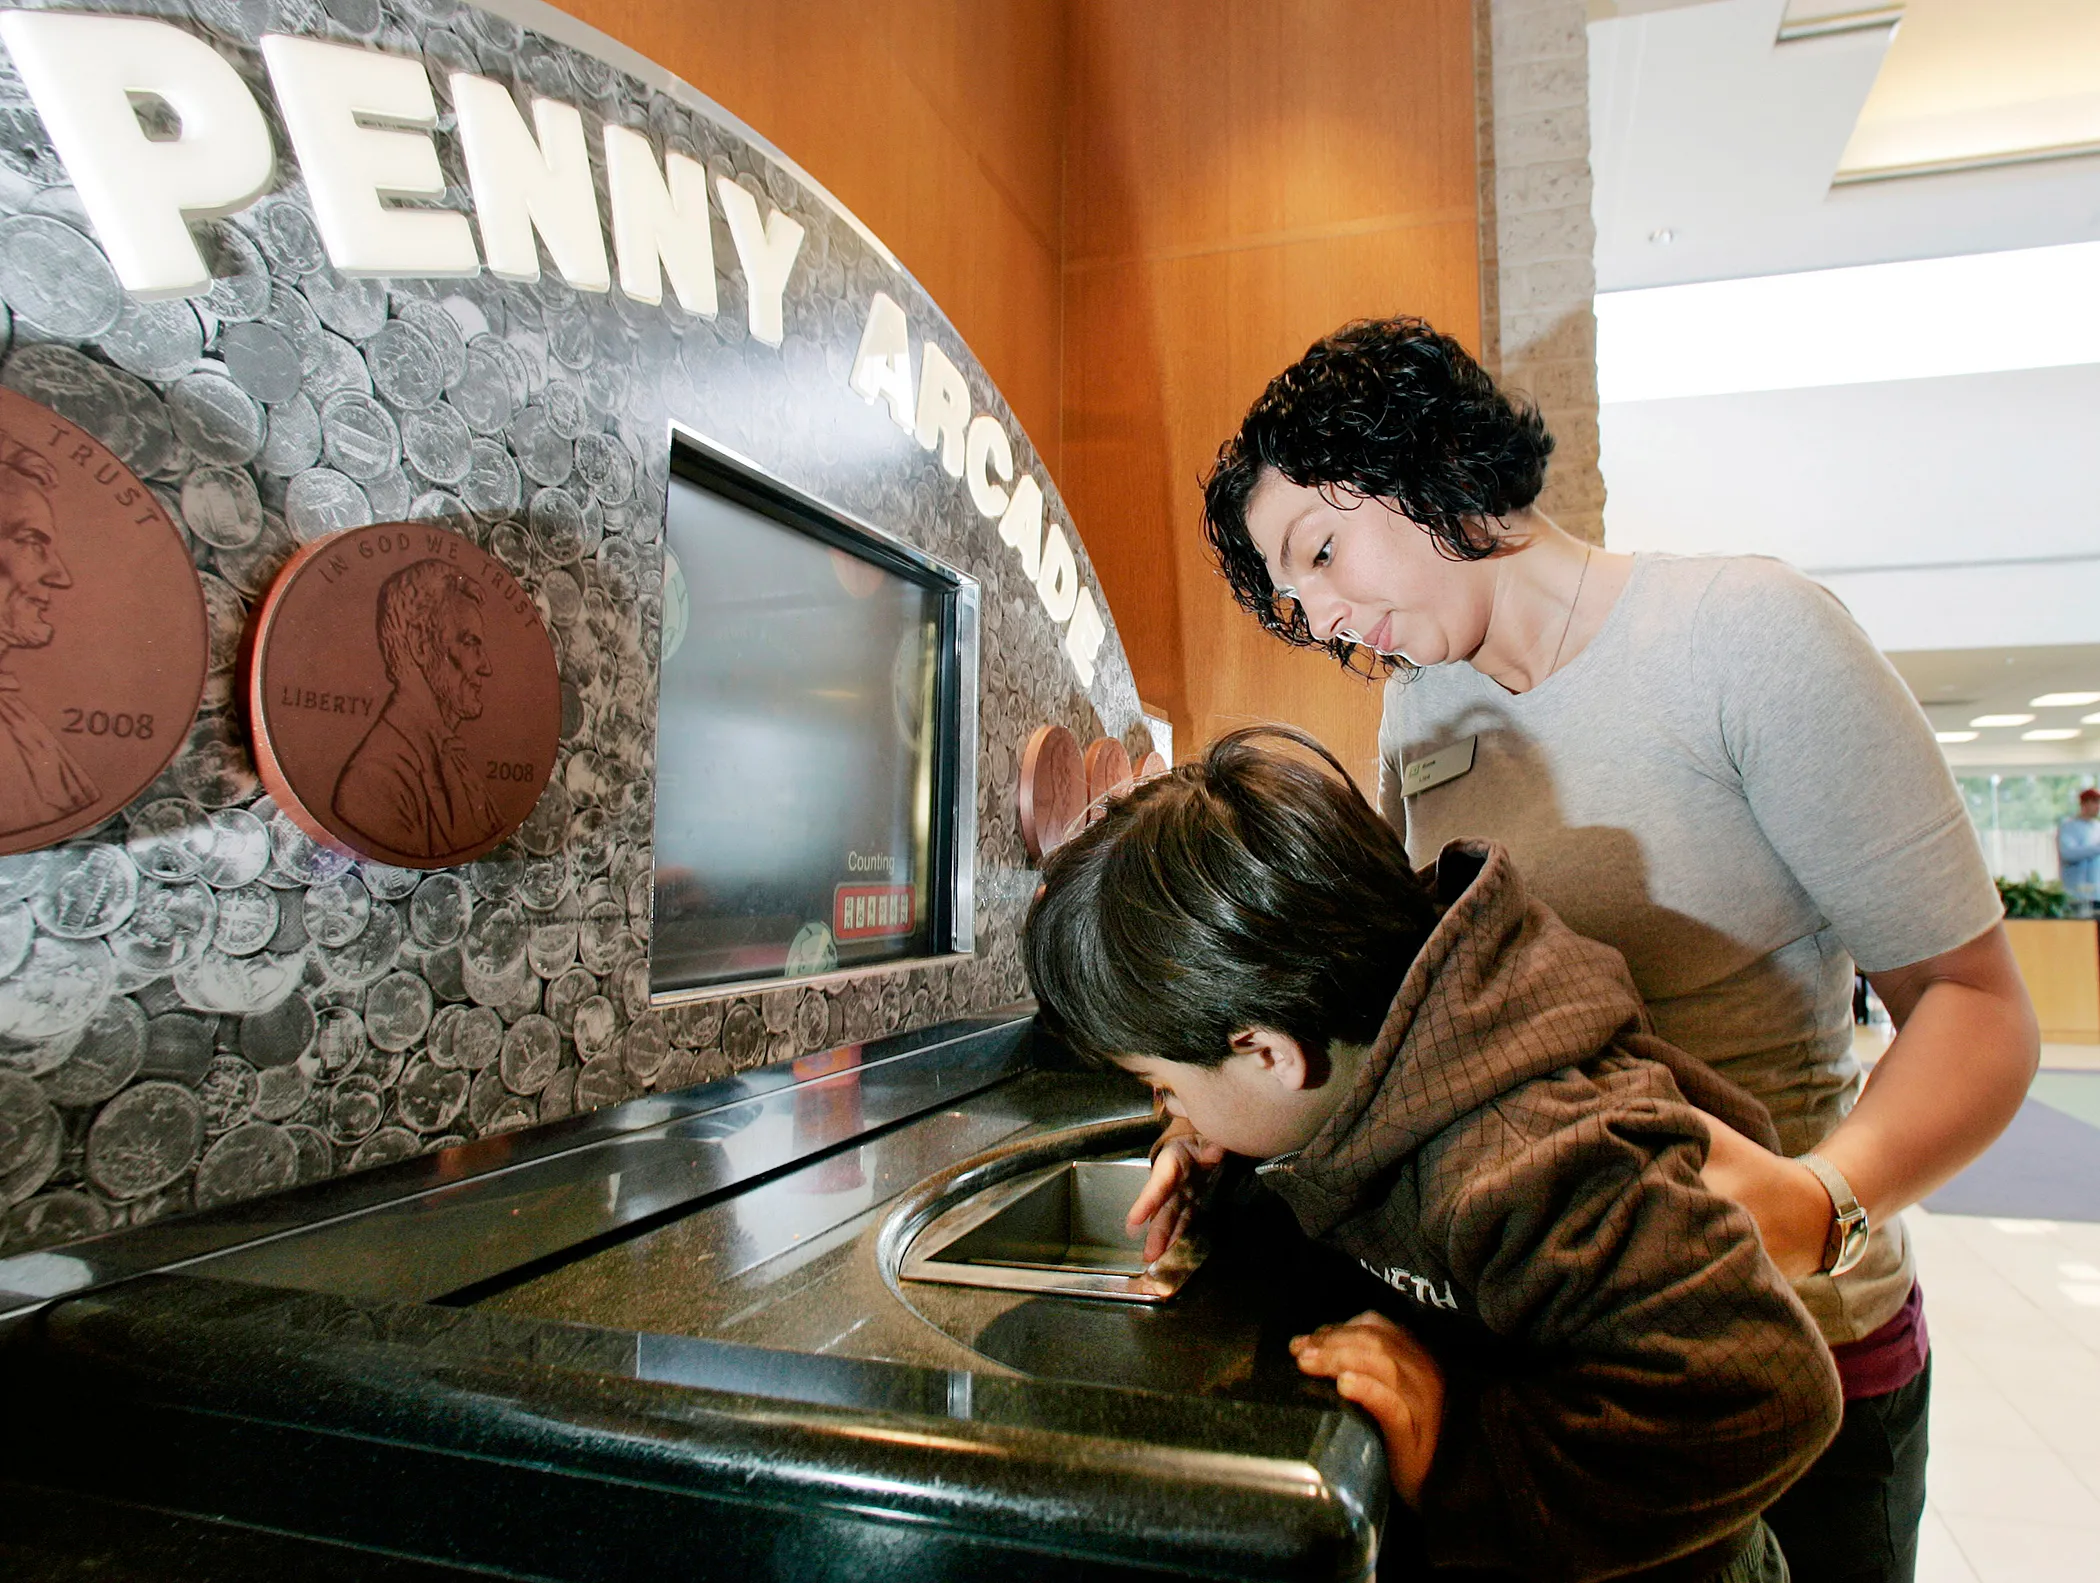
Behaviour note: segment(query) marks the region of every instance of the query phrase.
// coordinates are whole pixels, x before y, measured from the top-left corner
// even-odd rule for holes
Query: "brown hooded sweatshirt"
[[[1452,842],[1432,874],[1445,915],[1410,968],[1348,1099],[1307,1147],[1260,1168],[1311,1237],[1350,1254],[1409,1301],[1448,1378],[1441,1434],[1419,1507],[1428,1560],[1439,1568],[1567,1583],[1639,1574],[1696,1577],[1734,1549],[1751,1523],[1826,1447],[1842,1412],[1836,1372],[1813,1322],[1764,1252],[1748,1214],[1700,1185],[1708,1137],[1692,1102],[1771,1145],[1771,1121],[1754,1099],[1648,1032],[1644,1009],[1619,953],[1576,934],[1527,894],[1504,849],[1486,842]]]

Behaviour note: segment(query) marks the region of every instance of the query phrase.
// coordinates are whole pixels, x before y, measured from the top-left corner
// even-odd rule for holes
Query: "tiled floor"
[[[1918,1247],[1935,1359],[1927,1514],[1921,1546],[1919,1583],[2089,1583],[2100,1578],[2100,1225],[1933,1215],[1909,1212]]]
[[[1921,1541],[1917,1583],[2100,1583],[2100,1224],[1938,1215],[1915,1208],[1907,1213],[1915,1236],[1935,1359],[1927,1511]],[[2100,1046],[2050,1044],[2043,1047],[2044,1088],[2050,1072],[2100,1073]],[[2084,1109],[2081,1077],[2048,1098],[2074,1113]],[[1879,1053],[1880,1040],[1863,1029],[1855,1047],[1866,1060]]]

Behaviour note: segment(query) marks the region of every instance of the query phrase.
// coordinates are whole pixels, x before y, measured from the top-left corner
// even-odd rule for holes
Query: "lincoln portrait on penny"
[[[55,593],[73,586],[73,579],[57,548],[54,514],[48,492],[57,482],[56,472],[43,454],[0,436],[0,833],[12,834],[52,822],[96,802],[101,793],[47,723],[25,700],[22,680],[9,666],[17,650],[48,647],[57,635],[49,617]]]
[[[380,587],[376,602],[377,641],[391,690],[373,726],[344,765],[333,794],[333,812],[346,826],[393,853],[439,859],[481,845],[498,835],[503,826],[457,730],[483,713],[483,684],[493,671],[485,653],[482,590],[447,561],[425,558],[390,576]]]

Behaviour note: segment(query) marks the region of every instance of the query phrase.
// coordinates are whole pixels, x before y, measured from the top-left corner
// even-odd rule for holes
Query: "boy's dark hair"
[[[1332,1040],[1366,1045],[1375,1038],[1408,967],[1438,920],[1433,900],[1413,875],[1402,843],[1328,751],[1303,732],[1269,725],[1235,731],[1210,746],[1201,759],[1134,788],[1050,856],[1024,931],[1024,961],[1047,1028],[1083,1058],[1101,1063],[1138,1055],[1214,1068],[1229,1057],[1232,1036],[1254,1025],[1278,1029],[1318,1057]],[[1265,739],[1310,750],[1325,768],[1262,747]]]
[[[1299,360],[1274,378],[1222,449],[1205,481],[1205,533],[1236,600],[1272,632],[1295,646],[1324,647],[1346,666],[1357,660],[1373,670],[1390,669],[1345,640],[1317,641],[1296,602],[1279,602],[1262,556],[1247,531],[1247,504],[1264,469],[1346,500],[1384,499],[1433,536],[1441,552],[1454,559],[1477,561],[1493,553],[1496,538],[1481,525],[1532,505],[1542,489],[1553,440],[1535,406],[1506,396],[1458,343],[1415,317],[1355,321],[1314,343]]]

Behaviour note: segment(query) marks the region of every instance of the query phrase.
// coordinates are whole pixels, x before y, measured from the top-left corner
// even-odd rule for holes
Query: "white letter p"
[[[0,16],[0,32],[123,286],[140,297],[180,296],[209,289],[211,275],[187,229],[187,220],[233,213],[267,191],[274,168],[271,141],[261,110],[235,69],[204,41],[170,24],[147,19],[14,10]],[[180,134],[170,142],[148,139],[132,103],[132,95],[155,95],[175,110]]]

